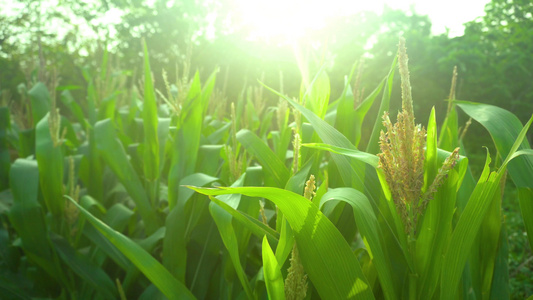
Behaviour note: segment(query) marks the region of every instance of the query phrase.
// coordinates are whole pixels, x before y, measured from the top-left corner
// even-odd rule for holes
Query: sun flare
[[[250,37],[264,39],[289,40],[300,38],[310,31],[322,29],[326,25],[326,21],[337,16],[343,16],[355,13],[359,11],[380,9],[376,5],[368,3],[340,0],[322,1],[324,0],[273,0],[269,1],[251,0],[236,0],[236,9],[243,22],[250,30]]]

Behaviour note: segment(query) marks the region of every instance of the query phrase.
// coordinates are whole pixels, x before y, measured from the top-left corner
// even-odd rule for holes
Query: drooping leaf
[[[319,295],[324,299],[375,299],[367,280],[362,272],[359,262],[340,233],[330,221],[308,200],[301,196],[288,191],[275,188],[257,187],[245,187],[243,188],[232,188],[216,189],[192,188],[198,192],[209,195],[218,195],[238,193],[254,197],[264,197],[274,202],[283,213],[291,225],[294,232],[304,267]]]
[[[71,203],[77,206],[79,210],[87,219],[91,224],[117,247],[154,285],[158,287],[163,294],[170,299],[195,299],[194,295],[180,282],[173,277],[159,262],[137,244],[127,237],[109,227],[101,221],[93,216],[76,202],[70,199]]]
[[[392,272],[392,266],[388,255],[387,254],[385,241],[382,238],[382,233],[376,216],[368,199],[363,193],[351,188],[339,188],[332,189],[325,193],[321,198],[320,207],[330,201],[342,201],[348,203],[353,209],[354,216],[357,227],[372,261],[376,267],[383,291],[387,299],[396,299],[399,294],[400,286],[399,280],[395,282]]]

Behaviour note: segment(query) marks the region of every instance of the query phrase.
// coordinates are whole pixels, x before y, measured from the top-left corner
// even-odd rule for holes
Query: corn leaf
[[[281,271],[281,267],[278,263],[274,254],[269,244],[266,235],[263,239],[262,247],[263,269],[265,280],[265,284],[267,289],[268,295],[270,299],[278,299],[283,300],[285,299],[284,284],[283,277]]]
[[[143,155],[144,169],[144,173],[147,180],[152,181],[156,180],[159,176],[159,151],[158,128],[157,105],[152,79],[147,47],[145,42],[143,43],[144,51],[144,99],[142,117],[143,115],[144,135],[144,150]]]
[[[347,156],[351,157],[366,163],[370,165],[375,168],[377,168],[378,162],[379,160],[377,156],[372,154],[354,149],[344,148],[322,143],[305,143],[307,144],[302,144],[302,146],[321,150],[325,150],[330,152]]]
[[[440,295],[441,299],[455,299],[460,279],[469,254],[484,217],[496,193],[502,174],[496,172],[490,173],[490,156],[488,152],[484,169],[476,186],[453,232],[444,257],[441,276],[441,286],[446,288],[441,290]]]
[[[533,154],[530,149],[517,151],[523,144],[525,136],[533,120],[533,116],[524,127],[519,132],[516,139],[509,149],[508,154],[498,170],[489,174],[489,169],[490,157],[488,153],[484,170],[455,228],[445,255],[441,278],[441,285],[446,284],[450,289],[441,289],[441,299],[454,299],[456,288],[458,284],[469,253],[483,220],[493,201],[499,201],[497,193],[501,179],[508,165],[514,159],[523,157],[523,154]]]
[[[502,157],[507,157],[514,142],[518,137],[522,126],[517,117],[508,111],[491,105],[462,101],[456,101],[458,106],[466,112],[471,117],[484,126],[490,134],[498,151]],[[533,218],[530,217],[533,210],[533,195],[530,191],[533,187],[533,181],[529,179],[533,178],[533,156],[529,155],[525,155],[517,158],[510,162],[508,166],[508,171],[511,178],[519,190],[519,197],[520,207],[525,225],[528,234],[530,247],[533,247]],[[517,149],[531,149],[529,144],[525,138]]]
[[[10,126],[10,116],[9,111],[7,107],[0,107],[0,191],[7,189],[9,185],[8,176],[11,163],[11,160],[8,145],[8,140],[7,133]]]
[[[37,124],[50,110],[51,102],[49,92],[44,83],[39,82],[34,86],[27,92],[30,97],[31,103],[31,108],[33,120],[33,124]]]
[[[522,125],[518,118],[508,111],[492,105],[463,101],[456,101],[457,105],[466,113],[475,120],[485,127],[490,134],[499,153],[502,158],[508,157],[513,145],[518,138],[522,129]],[[517,187],[524,187],[533,188],[533,181],[529,179],[533,178],[533,156],[523,156],[517,158],[510,162],[508,168],[509,174]],[[526,149],[530,149],[530,145],[525,138],[516,150]]]
[[[306,108],[310,109],[313,112],[322,119],[325,117],[329,101],[330,91],[330,84],[329,79],[324,69],[321,69],[317,74],[309,87],[304,100]]]
[[[170,299],[196,299],[192,293],[180,282],[175,279],[162,265],[140,246],[125,236],[111,228],[101,221],[96,218],[76,202],[70,199],[71,203],[77,206],[79,210],[93,226],[116,246],[162,293]]]
[[[49,237],[44,212],[38,201],[39,185],[39,173],[37,162],[33,160],[17,159],[12,166],[10,172],[10,185],[13,195],[13,205],[10,210],[8,215],[11,223],[15,229],[22,242],[22,247],[30,259],[36,263],[50,275],[61,283],[66,287],[71,287],[58,263],[57,257],[53,250]]]
[[[379,137],[381,130],[384,130],[384,127],[382,123],[382,117],[385,111],[389,111],[390,100],[394,79],[394,73],[396,68],[397,60],[396,56],[392,64],[386,79],[387,83],[386,88],[383,92],[381,102],[373,128],[372,133],[367,146],[366,152],[376,154],[379,152]]]
[[[195,173],[196,169],[199,148],[202,135],[203,121],[203,115],[204,108],[202,104],[201,97],[202,90],[198,72],[197,72],[190,87],[188,95],[181,114],[181,118],[178,129],[175,134],[172,149],[172,156],[171,165],[168,176],[168,195],[169,207],[171,210],[175,207],[178,200],[179,187],[178,183],[187,176]]]
[[[254,197],[264,197],[274,202],[283,213],[293,229],[304,267],[311,281],[322,299],[375,299],[367,280],[363,274],[359,263],[349,246],[335,226],[308,200],[301,196],[288,191],[275,188],[251,187],[233,188],[216,189],[194,188],[198,192],[208,195],[218,195],[238,193]]]
[[[108,275],[100,268],[89,261],[87,257],[82,255],[71,247],[65,239],[58,235],[53,234],[51,240],[53,245],[61,258],[84,282],[92,286],[95,290],[99,292],[102,297],[110,299],[118,297],[117,296],[115,285]]]
[[[256,135],[252,132],[246,129],[242,129],[237,134],[237,139],[245,148],[248,152],[255,156],[262,166],[265,173],[265,180],[270,179],[271,183],[278,187],[284,187],[289,179],[289,172],[282,161],[281,162],[274,152]]]
[[[59,145],[54,145],[50,132],[49,123],[50,122],[49,115],[45,115],[39,122],[36,127],[36,156],[40,174],[46,174],[46,176],[40,176],[40,185],[46,205],[49,211],[56,216],[60,216],[64,210],[65,202],[63,198],[63,154]]]
[[[335,189],[331,189],[322,196],[320,204],[321,209],[325,203],[332,201],[342,201],[348,203],[353,209],[356,224],[371,259],[377,270],[381,285],[386,299],[396,299],[400,289],[400,282],[397,277],[396,283],[393,277],[392,270],[385,242],[382,238],[383,234],[381,232],[380,226],[372,208],[372,206],[368,199],[363,193],[351,188],[339,188]]]
[[[247,278],[242,265],[239,253],[239,248],[236,234],[232,224],[232,216],[213,202],[209,204],[209,210],[218,228],[221,237],[225,246],[229,253],[232,262],[240,282],[244,289],[248,299],[256,299],[253,293],[250,283]]]
[[[109,119],[97,122],[95,127],[96,145],[101,156],[120,181],[124,186],[135,203],[149,233],[154,232],[159,226],[160,221],[156,218],[155,213],[150,204],[149,199],[145,190],[133,167],[129,161],[122,145],[116,137],[115,129]]]
[[[297,103],[293,100],[285,96],[266,86],[265,87],[284,99],[301,112],[304,117],[312,124],[313,128],[317,133],[324,143],[335,146],[349,149],[356,150],[355,146],[343,135],[332,126],[320,118],[311,111]],[[343,181],[345,185],[354,187],[359,190],[364,189],[364,170],[356,170],[359,168],[353,166],[352,162],[342,155],[332,154],[334,160],[341,175]]]
[[[193,218],[192,214],[194,202],[190,200],[193,194],[190,190],[180,186],[179,203],[171,210],[166,218],[165,223],[167,230],[163,243],[163,263],[170,273],[181,282],[185,282],[185,277],[187,265],[187,245],[189,241],[189,236],[193,228],[191,220]],[[182,179],[180,185],[192,184],[192,183],[203,186],[210,184],[218,179],[198,172]]]
[[[268,237],[272,241],[278,241],[280,234],[274,230],[253,217],[233,208],[229,205],[215,197],[210,197],[210,200],[214,202],[235,218],[239,222],[258,237],[264,236]]]
[[[530,216],[533,216],[533,189],[529,188],[518,188],[519,203],[522,216],[525,224],[526,230],[528,234],[528,238],[530,247],[533,248],[533,218]]]

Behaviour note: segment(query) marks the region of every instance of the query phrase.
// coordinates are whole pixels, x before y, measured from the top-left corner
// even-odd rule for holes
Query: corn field
[[[105,55],[98,72],[83,71],[87,86],[84,98],[74,98],[71,87],[58,88],[53,76],[20,87],[24,102],[0,107],[0,205],[1,231],[0,298],[5,299],[474,299],[509,299],[508,234],[502,210],[503,189],[515,189],[531,247],[533,242],[533,151],[525,138],[533,118],[524,125],[511,112],[491,105],[455,99],[456,71],[452,75],[448,109],[440,125],[434,109],[427,121],[414,118],[406,45],[401,38],[397,55],[380,84],[365,98],[352,86],[359,68],[354,64],[340,96],[331,99],[329,78],[324,68],[302,83],[299,95],[287,95],[259,81],[243,92],[239,99],[230,100],[216,87],[217,70],[202,81],[198,71],[191,78],[186,64],[176,82],[165,82],[166,90],[155,90],[146,44],[140,79],[131,87],[125,87],[123,75],[111,72]],[[490,135],[497,153],[487,153],[484,165],[472,166],[461,142],[469,137],[468,124],[479,123]],[[402,94],[401,112],[388,111],[392,92]],[[278,106],[267,106],[263,98],[268,94],[279,98]],[[459,111],[472,119],[466,124],[459,124]],[[394,78],[401,80],[401,91],[393,91]],[[479,175],[472,172],[471,167],[482,170]],[[379,105],[377,116],[370,108]]]

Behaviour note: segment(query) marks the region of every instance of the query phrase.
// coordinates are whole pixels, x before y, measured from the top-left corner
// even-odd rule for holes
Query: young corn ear
[[[259,200],[260,208],[260,212],[263,224],[267,225],[268,227],[268,223],[265,210],[265,204],[264,200]]]
[[[293,174],[296,174],[300,168],[301,162],[300,163],[301,157],[300,149],[301,147],[301,139],[299,134],[295,131],[294,135],[293,146]]]
[[[360,60],[359,61],[356,76],[352,91],[354,99],[354,109],[358,109],[357,108],[362,101],[363,100],[364,88],[365,87],[361,88],[361,81],[362,75],[364,68],[364,64],[362,59]]]
[[[228,161],[229,168],[231,180],[234,181],[238,179],[241,176],[242,172],[242,167],[241,169],[242,163],[242,157],[238,157],[238,156],[235,152],[234,148],[228,145],[225,145],[225,149]]]
[[[61,117],[59,113],[59,108],[56,107],[56,102],[55,97],[52,97],[51,103],[51,107],[49,119],[49,128],[51,137],[54,147],[57,147],[61,145],[64,138],[66,134],[66,126],[64,129],[62,133],[60,135],[61,121]]]
[[[447,114],[449,114],[452,108],[452,100],[455,100],[456,94],[456,83],[458,74],[457,70],[457,66],[454,66],[454,68],[452,74],[452,79],[449,97],[448,99],[449,99],[447,111]]]
[[[288,274],[285,283],[285,296],[287,300],[301,300],[305,299],[307,292],[307,276],[301,262],[297,246],[296,247],[296,243],[293,247],[290,260],[290,266],[288,270]]]
[[[68,194],[74,201],[79,202],[79,197],[80,187],[76,184],[75,179],[75,167],[74,160],[72,156],[70,156],[68,162],[69,160],[69,169],[68,190]],[[66,201],[65,208],[65,217],[67,222],[71,227],[75,223],[78,218],[79,212],[78,208],[70,201],[67,199],[64,200]]]
[[[281,130],[287,126],[289,115],[289,111],[287,101],[283,100],[285,99],[280,99],[278,103],[276,118],[277,122],[278,129]]]
[[[304,197],[309,200],[311,201],[316,194],[315,191],[316,190],[315,179],[314,175],[311,174],[309,179],[306,183],[306,185],[304,191]]]

